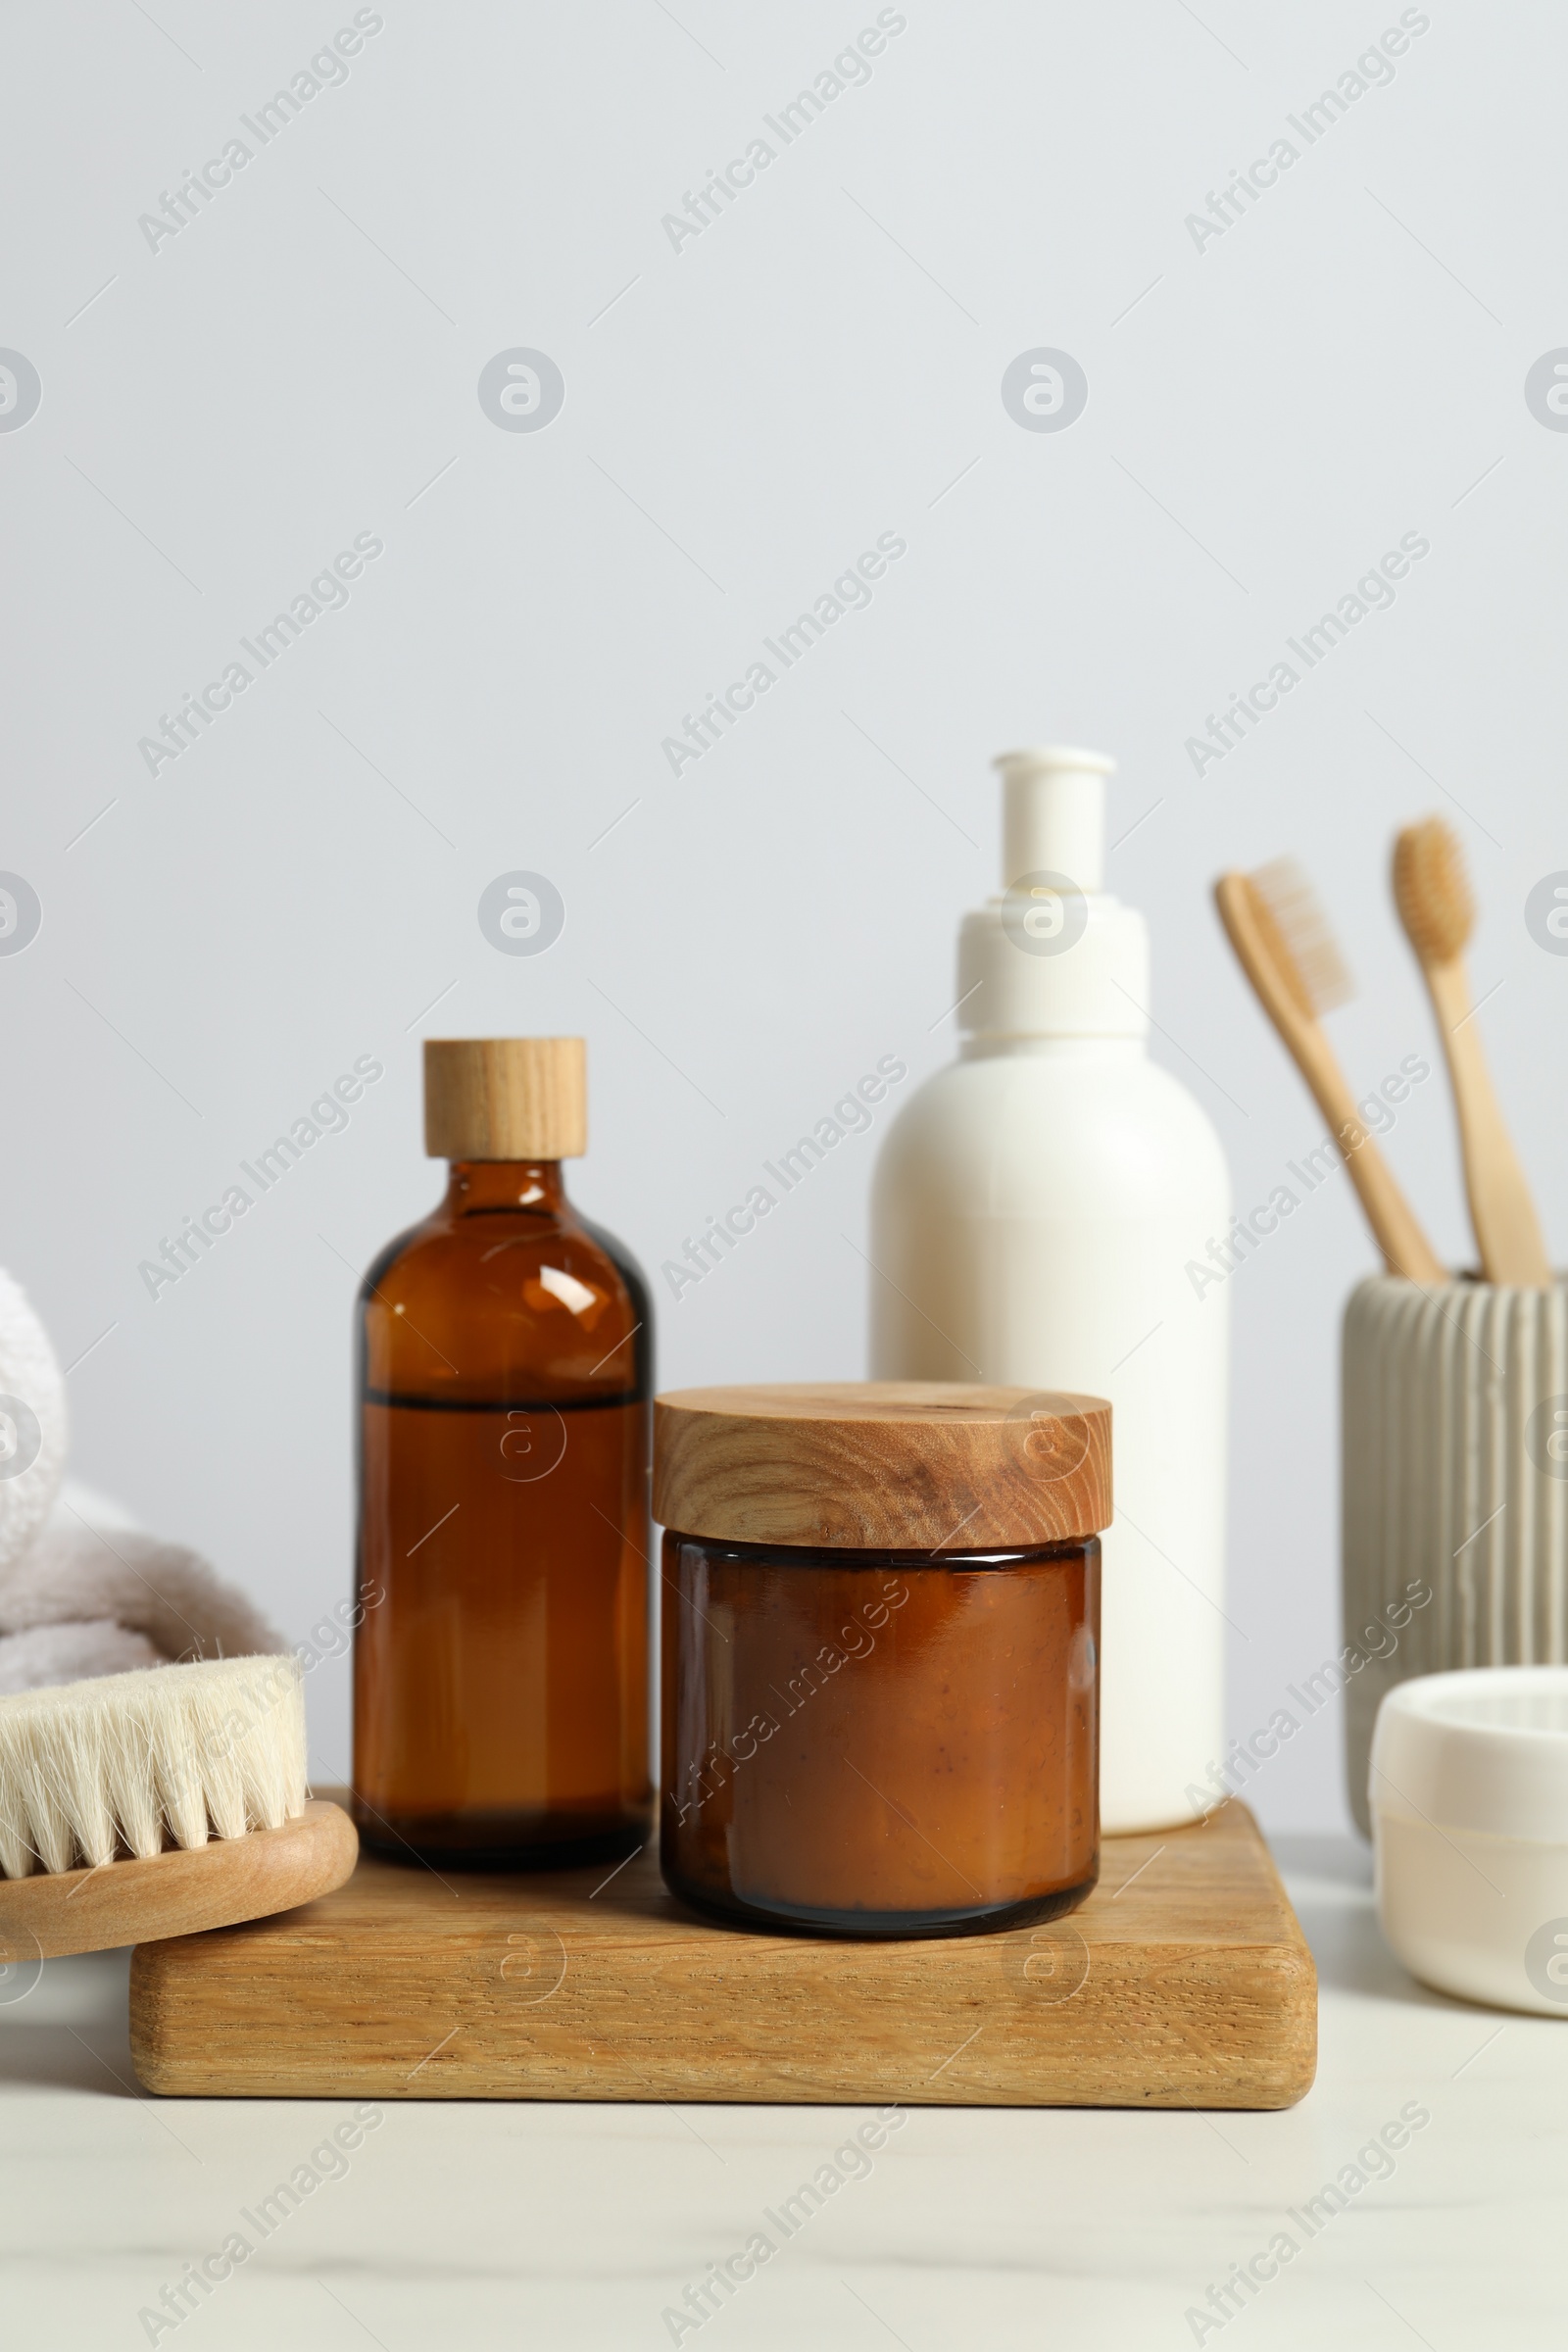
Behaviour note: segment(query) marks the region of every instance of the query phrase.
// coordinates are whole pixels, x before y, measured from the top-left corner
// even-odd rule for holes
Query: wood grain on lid
[[[1012,1387],[912,1383],[804,1384],[685,1390],[664,1394],[655,1403],[654,1516],[666,1528],[709,1539],[857,1549],[968,1550],[1048,1544],[1095,1534],[1111,1522],[1111,1407],[1096,1396]]]
[[[426,1153],[451,1160],[557,1160],[586,1152],[586,1084],[584,1040],[571,1037],[517,1037],[490,1039],[426,1039],[423,1048]]]

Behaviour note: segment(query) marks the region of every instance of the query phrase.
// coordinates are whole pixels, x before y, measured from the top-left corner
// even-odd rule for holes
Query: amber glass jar
[[[698,1910],[754,1925],[849,1936],[944,1936],[1047,1919],[1080,1902],[1098,1877],[1099,1529],[1109,1521],[1109,1405],[1089,1397],[916,1383],[680,1392],[656,1403],[655,1513],[663,1523],[662,1863],[670,1889]]]
[[[627,1853],[648,1837],[648,1460],[652,1348],[647,1290],[629,1254],[570,1207],[559,1160],[584,1149],[581,1040],[431,1041],[426,1048],[426,1148],[452,1161],[446,1197],[426,1220],[391,1244],[368,1271],[360,1298],[360,1624],[356,1635],[354,1813],[364,1842],[388,1857],[504,1869]]]

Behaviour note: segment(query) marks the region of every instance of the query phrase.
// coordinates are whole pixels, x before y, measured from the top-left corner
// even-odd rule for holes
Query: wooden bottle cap
[[[686,1390],[658,1396],[655,1405],[654,1517],[663,1526],[693,1537],[795,1546],[951,1551],[1045,1544],[1099,1533],[1111,1520],[1110,1404],[1094,1396],[1020,1388],[911,1382],[760,1386]]]
[[[580,1037],[430,1040],[423,1047],[425,1150],[428,1155],[454,1160],[550,1160],[582,1155],[586,1150],[585,1043]]]

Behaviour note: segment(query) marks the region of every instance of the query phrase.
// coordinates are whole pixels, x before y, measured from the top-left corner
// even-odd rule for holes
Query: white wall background
[[[661,220],[877,16],[853,0],[439,7],[385,0],[382,29],[194,221],[151,251],[137,221],[353,18],[330,0],[217,10],[188,0],[57,0],[0,20],[0,339],[39,371],[38,414],[0,440],[8,607],[1,864],[37,890],[43,928],[0,968],[5,1098],[0,1244],[73,1370],[76,1470],[240,1579],[297,1638],[350,1584],[350,1309],[356,1270],[437,1193],[418,1136],[419,1035],[581,1030],[590,1037],[594,1144],[574,1190],[651,1270],[885,1052],[925,1072],[948,1056],[956,919],[995,884],[998,748],[1043,737],[1103,745],[1120,759],[1112,884],[1152,918],[1159,1057],[1196,1090],[1225,1135],[1241,1204],[1261,1200],[1322,1125],[1244,990],[1209,907],[1214,873],[1293,849],[1324,889],[1362,991],[1333,1031],[1362,1087],[1435,1038],[1385,887],[1393,827],[1433,808],[1458,825],[1486,909],[1473,961],[1499,1086],[1559,1250],[1568,1240],[1561,1050],[1568,967],[1526,932],[1526,894],[1567,861],[1559,678],[1568,442],[1526,408],[1526,369],[1568,337],[1560,146],[1568,23],[1549,6],[1429,6],[1430,28],[1238,224],[1198,251],[1184,219],[1273,140],[1400,15],[1396,6],[1136,0],[1111,8],[912,0],[883,56],[702,235],[673,252]],[[1372,1251],[1341,1176],[1234,1279],[1233,1726],[1248,1731],[1337,1642],[1337,1317]],[[865,1200],[875,1140],[854,1139],[661,1325],[662,1381],[857,1375],[863,1367]],[[882,583],[701,762],[671,776],[661,740],[887,530],[909,546]],[[150,1298],[136,1266],[363,1054],[387,1076],[178,1286]],[[1432,554],[1240,748],[1198,779],[1183,743],[1409,530]],[[386,553],[179,760],[149,773],[136,745],[362,531]],[[1390,1152],[1443,1250],[1467,1251],[1447,1099],[1434,1082],[1404,1109]],[[1337,1715],[1327,1710],[1255,1786],[1274,1827],[1343,1818]],[[565,900],[564,935],[537,958],[498,955],[475,921],[484,885],[514,868],[544,871]],[[1088,411],[1064,433],[1020,431],[998,395],[1006,363],[1038,345],[1065,348],[1088,372]],[[565,407],[543,432],[498,431],[475,397],[484,363],[512,346],[542,348],[564,373]],[[348,1676],[329,1666],[311,1683],[318,1770],[345,1769]]]

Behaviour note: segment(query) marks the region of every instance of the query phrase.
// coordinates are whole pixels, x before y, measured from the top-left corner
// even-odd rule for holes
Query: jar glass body
[[[447,1197],[428,1219],[393,1243],[368,1273],[360,1298],[359,1592],[356,1605],[354,1814],[364,1842],[389,1857],[505,1868],[625,1853],[648,1836],[648,1464],[652,1357],[648,1294],[630,1255],[569,1207],[557,1162],[454,1162]]]
[[[823,1550],[695,1539],[670,1531],[663,1539],[662,1862],[670,1890],[698,1909],[753,1925],[848,1936],[927,1936],[1016,1926],[1071,1909],[1098,1878],[1098,1682],[1100,1545],[1096,1537],[1035,1548],[965,1553]]]

